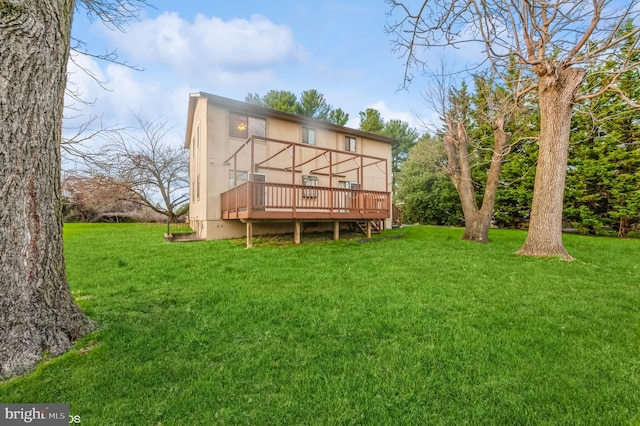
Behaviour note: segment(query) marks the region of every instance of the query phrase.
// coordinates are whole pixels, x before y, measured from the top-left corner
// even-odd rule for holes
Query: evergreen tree
[[[359,113],[360,121],[360,130],[367,131],[373,133],[385,135],[398,141],[392,148],[392,186],[394,194],[397,192],[397,177],[402,167],[403,162],[407,159],[410,150],[416,143],[420,135],[417,130],[410,127],[409,123],[394,119],[384,122],[381,114],[378,110],[371,108],[367,108],[366,110]]]
[[[384,126],[384,121],[379,111],[373,108],[368,108],[359,113],[360,123],[360,130],[379,134],[383,132]]]
[[[607,92],[580,105],[572,123],[573,128],[570,149],[570,158],[567,179],[567,193],[565,199],[565,220],[581,231],[587,233],[597,233],[604,228],[617,229],[619,237],[625,237],[640,221],[640,150],[638,146],[640,139],[640,122],[638,109],[629,104],[640,104],[640,73],[637,68],[630,68],[617,77],[618,86],[627,99],[620,98],[617,93]],[[595,93],[610,82],[607,76],[620,67],[619,57],[623,56],[637,62],[640,58],[640,53],[636,46],[638,37],[636,33],[607,61],[590,72],[584,89]],[[633,33],[634,25],[629,21],[620,34]]]
[[[397,119],[393,119],[386,122],[381,133],[398,141],[392,148],[392,185],[394,193],[397,191],[397,177],[409,155],[409,151],[416,145],[419,137],[418,131],[410,127],[408,123]]]
[[[324,95],[313,89],[303,91],[299,99],[293,92],[282,90],[271,90],[262,96],[256,93],[250,93],[245,96],[245,102],[293,114],[310,117],[341,126],[345,125],[349,119],[349,115],[339,108],[335,109],[327,103]]]
[[[315,89],[311,89],[309,90],[303,91],[296,106],[296,113],[303,116],[316,118],[327,122],[329,115],[333,108],[326,101],[325,97]]]
[[[330,123],[341,126],[345,126],[349,119],[349,114],[344,111],[340,108],[338,108],[330,111],[327,121]]]
[[[403,213],[403,221],[407,223],[421,223],[426,224],[459,226],[464,224],[460,201],[457,192],[445,170],[446,158],[442,141],[425,134],[409,151],[407,158],[398,176],[397,204],[401,206]]]

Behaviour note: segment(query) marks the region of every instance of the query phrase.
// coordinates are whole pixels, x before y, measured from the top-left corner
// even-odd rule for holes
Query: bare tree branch
[[[449,52],[466,42],[473,43],[481,41],[490,69],[505,82],[513,64],[520,68],[517,79],[520,93],[515,95],[516,100],[537,88],[540,117],[539,152],[527,241],[518,253],[539,256],[559,256],[565,259],[572,259],[562,244],[562,207],[573,106],[577,100],[589,99],[592,95],[578,92],[588,72],[596,63],[610,60],[612,55],[620,54],[621,67],[606,70],[612,75],[607,83],[595,89],[594,97],[610,90],[632,107],[638,104],[615,81],[622,69],[640,66],[636,48],[639,33],[640,0],[630,0],[621,8],[615,0],[564,0],[560,1],[506,0],[468,0],[464,1],[426,0],[413,7],[408,6],[409,2],[386,0],[391,7],[389,17],[401,15],[400,19],[387,25],[387,32],[394,37],[393,48],[405,58],[404,86],[411,84],[411,67],[424,71],[437,55],[424,55],[423,49],[449,47]],[[633,49],[622,50],[623,43],[633,40]],[[450,124],[448,140],[455,140]],[[629,30],[627,22],[635,23]]]
[[[94,162],[97,173],[109,176],[126,187],[126,199],[150,208],[158,213],[166,216],[171,220],[175,219],[177,209],[189,200],[188,159],[188,152],[180,146],[172,146],[165,141],[172,129],[164,119],[147,120],[139,114],[134,114],[138,126],[136,130],[128,129],[124,131],[112,132],[107,135],[107,141]]]
[[[84,0],[80,0],[76,2],[76,12],[83,13],[93,22],[99,20],[107,27],[114,30],[124,31],[124,24],[134,19],[138,19],[142,7],[153,7],[145,0],[116,0],[106,1]]]

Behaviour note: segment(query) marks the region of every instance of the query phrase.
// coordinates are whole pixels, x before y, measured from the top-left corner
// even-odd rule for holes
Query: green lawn
[[[164,227],[139,224],[74,224],[65,226],[68,275],[76,300],[101,326],[101,330],[83,339],[71,353],[43,364],[32,375],[0,384],[0,402],[70,403],[70,414],[80,416],[83,425],[344,425],[494,424],[499,425],[640,425],[640,241],[567,235],[564,243],[576,262],[515,256],[526,235],[522,232],[492,230],[488,246],[460,240],[461,229],[411,227],[387,232],[401,237],[366,243],[353,240],[304,242],[299,246],[272,240],[256,240],[254,249],[245,249],[243,240],[190,243],[163,243]]]

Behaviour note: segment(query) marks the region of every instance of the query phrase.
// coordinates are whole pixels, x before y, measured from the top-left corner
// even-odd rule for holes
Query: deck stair
[[[382,229],[381,228],[381,221],[376,220],[372,220],[371,223],[371,233],[378,234],[380,234]],[[356,222],[355,222],[358,228],[366,235],[367,233],[367,222],[365,221],[358,221]]]

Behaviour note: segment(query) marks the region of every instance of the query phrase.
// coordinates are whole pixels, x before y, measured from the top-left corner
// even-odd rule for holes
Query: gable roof
[[[287,121],[293,122],[312,127],[332,130],[338,132],[395,145],[398,141],[390,137],[337,125],[313,118],[284,112],[273,109],[231,99],[203,92],[190,93],[185,141],[184,147],[188,149],[192,134],[193,118],[196,104],[198,99],[202,98],[206,98],[208,102],[234,111],[266,118],[275,118]]]

